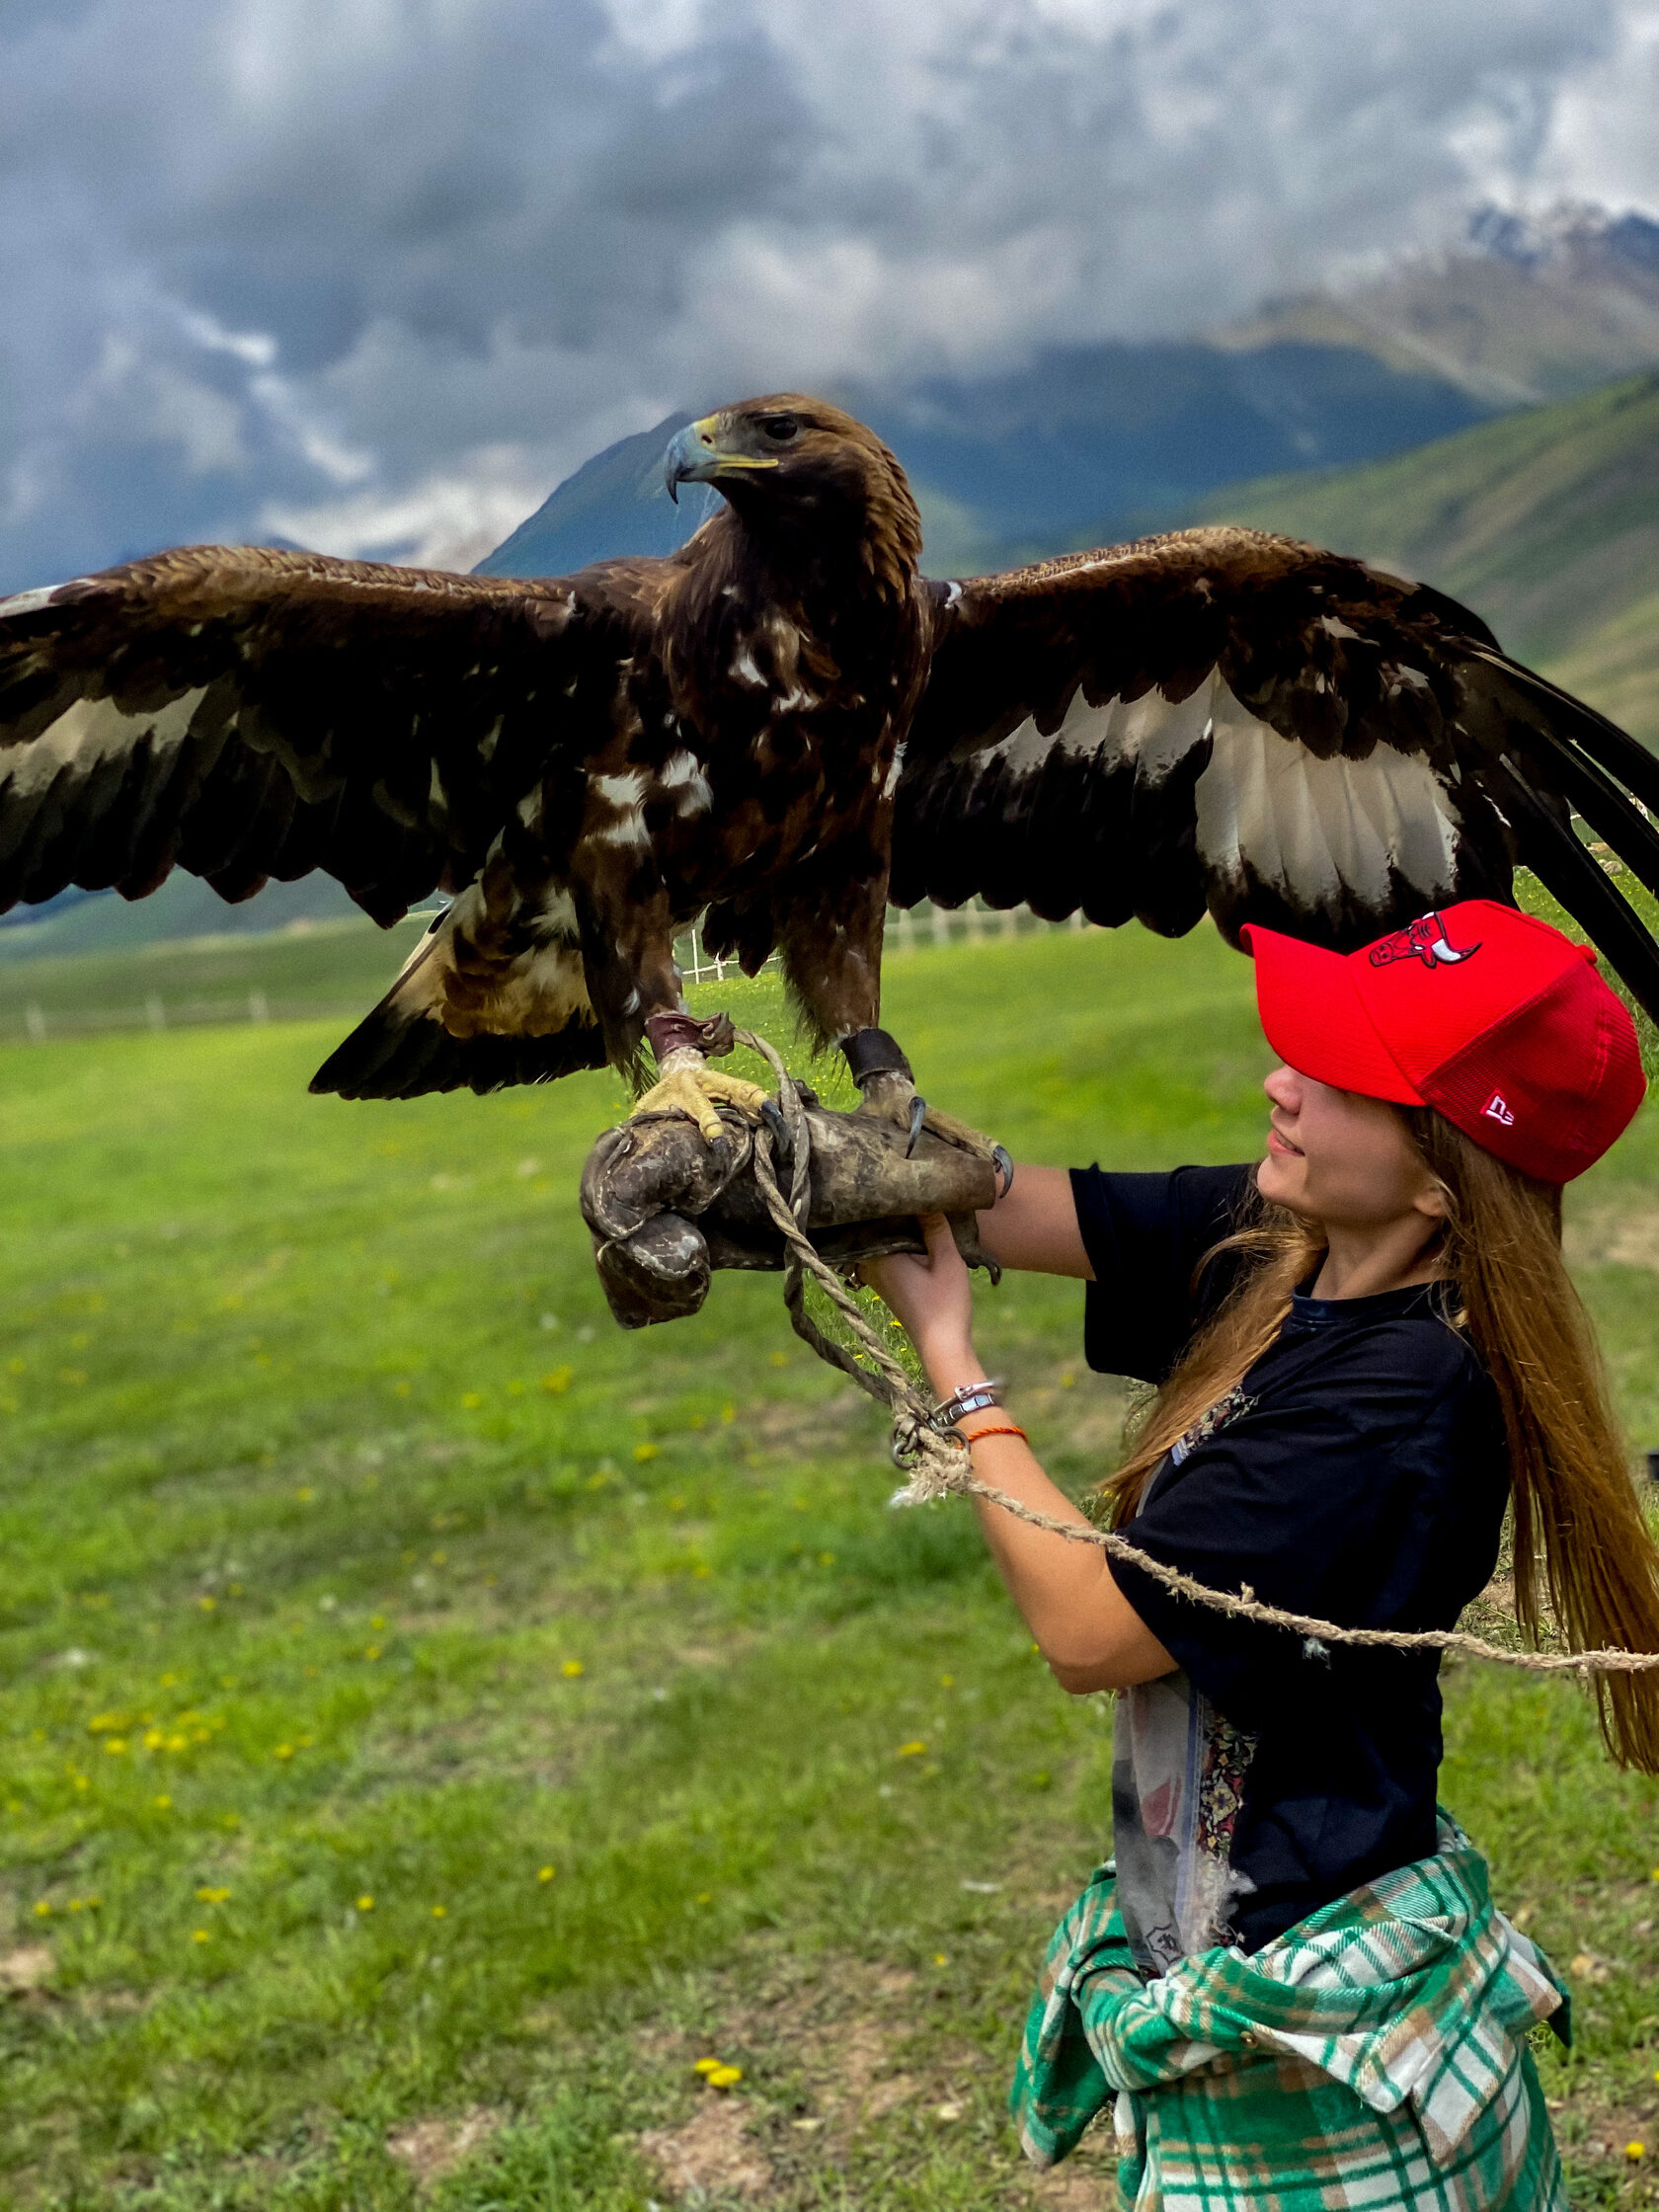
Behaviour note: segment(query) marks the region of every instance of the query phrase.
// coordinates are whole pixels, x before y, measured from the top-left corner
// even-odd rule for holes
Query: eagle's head
[[[865,425],[828,402],[787,392],[744,401],[691,423],[672,439],[666,458],[666,484],[672,497],[681,482],[711,483],[723,494],[745,523],[757,530],[797,529],[822,541],[851,534],[876,581],[903,592],[915,575],[921,548],[921,521],[904,470],[892,452]]]

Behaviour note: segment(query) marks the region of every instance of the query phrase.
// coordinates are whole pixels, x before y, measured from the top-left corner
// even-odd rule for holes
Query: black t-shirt
[[[1510,1482],[1497,1393],[1466,1341],[1445,1319],[1444,1291],[1429,1287],[1338,1302],[1300,1296],[1277,1340],[1242,1380],[1241,1406],[1220,1430],[1156,1470],[1130,1535],[1149,1554],[1224,1591],[1249,1584],[1261,1600],[1341,1624],[1410,1629],[1450,1627],[1494,1569]],[[1250,1951],[1356,1885],[1434,1852],[1441,1708],[1436,1655],[1337,1646],[1308,1653],[1301,1636],[1240,1621],[1181,1598],[1137,1569],[1113,1560],[1112,1573],[1135,1610],[1226,1723],[1254,1738],[1230,1833],[1232,1932]],[[1194,1292],[1194,1268],[1249,1199],[1253,1169],[1185,1167],[1165,1175],[1072,1171],[1080,1231],[1096,1278],[1086,1294],[1085,1350],[1091,1368],[1159,1382],[1229,1286],[1237,1263],[1214,1262]]]

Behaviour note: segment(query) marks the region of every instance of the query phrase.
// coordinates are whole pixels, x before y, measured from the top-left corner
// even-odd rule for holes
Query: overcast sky
[[[764,388],[1011,360],[1045,341],[1188,332],[1375,257],[1457,235],[1477,200],[1536,207],[1568,194],[1659,212],[1659,0],[73,0],[0,1],[0,588],[48,580],[173,541],[286,536],[330,550],[405,558],[477,557],[592,450],[679,407]]]

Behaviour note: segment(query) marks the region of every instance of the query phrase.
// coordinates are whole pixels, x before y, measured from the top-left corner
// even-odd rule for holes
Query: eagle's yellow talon
[[[723,1134],[715,1103],[729,1104],[750,1120],[757,1121],[768,1094],[757,1084],[706,1067],[679,1066],[665,1074],[639,1101],[634,1115],[672,1111],[681,1111],[696,1123],[706,1141],[713,1144]]]

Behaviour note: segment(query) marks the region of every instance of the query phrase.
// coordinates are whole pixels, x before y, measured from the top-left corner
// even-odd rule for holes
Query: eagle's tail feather
[[[468,1088],[481,1095],[514,1085],[546,1081],[576,1070],[604,1066],[606,1057],[600,1031],[593,1021],[572,1021],[562,1030],[545,1036],[484,1033],[465,1038],[452,1036],[431,1012],[408,1013],[387,1002],[375,1010],[336,1049],[311,1079],[310,1091],[352,1098],[405,1098]]]
[[[455,979],[454,908],[449,908],[420,940],[385,997],[328,1059],[309,1084],[312,1091],[354,1098],[401,1098],[470,1088],[480,1094],[605,1065],[603,1037],[588,999],[580,954],[572,947],[549,943],[531,956],[504,959],[491,979],[481,1022],[477,999],[467,1000],[469,1034],[456,1034],[445,1019]],[[475,946],[469,952],[475,984],[479,959]]]

